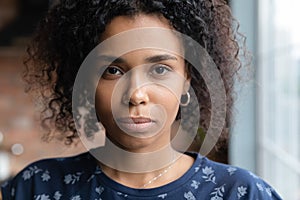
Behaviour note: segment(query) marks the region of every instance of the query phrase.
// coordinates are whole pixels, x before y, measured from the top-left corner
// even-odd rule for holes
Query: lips
[[[117,121],[124,123],[136,123],[134,124],[149,123],[153,121],[154,120],[149,119],[151,118],[139,117],[130,117],[126,118],[121,118]]]
[[[118,126],[124,131],[127,132],[135,132],[140,133],[149,131],[155,125],[155,121],[150,118],[144,117],[126,117],[124,118],[119,118],[117,121]]]

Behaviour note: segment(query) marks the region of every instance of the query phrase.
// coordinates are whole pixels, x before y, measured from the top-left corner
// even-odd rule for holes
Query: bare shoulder
[[[2,194],[0,189],[0,200],[2,200]]]

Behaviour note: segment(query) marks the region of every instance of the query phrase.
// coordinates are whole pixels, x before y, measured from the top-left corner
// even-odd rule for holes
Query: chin
[[[113,143],[122,149],[131,152],[142,152],[155,150],[159,145],[157,141],[158,141],[156,137],[140,138],[135,137],[125,134],[123,136],[113,137],[108,137]]]

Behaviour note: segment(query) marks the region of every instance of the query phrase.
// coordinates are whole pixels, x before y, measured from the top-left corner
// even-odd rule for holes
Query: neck
[[[136,153],[125,151],[113,144],[107,139],[105,146],[97,149],[91,150],[91,153],[102,163],[106,165],[119,171],[127,172],[132,173],[145,173],[154,171],[162,169],[170,164],[173,160],[178,158],[178,154],[169,144],[163,148],[156,151],[145,153]]]
[[[175,164],[176,164],[176,160],[174,158],[174,161],[167,166],[161,169],[150,172],[142,173],[132,173],[120,171],[107,166],[102,164],[100,164],[101,167],[103,172],[109,177],[117,182],[132,188],[149,188],[161,186],[170,182],[174,179],[174,174],[172,170]]]
[[[103,172],[109,177],[115,181],[126,186],[133,188],[152,188],[162,186],[176,180],[182,176],[192,165],[195,160],[191,157],[174,151],[175,155],[175,159],[167,165],[159,169],[146,172],[135,173],[133,172],[125,172],[100,163],[99,164],[101,167]]]
[[[192,157],[180,153],[175,150],[169,145],[155,152],[143,153],[134,153],[125,151],[121,149],[107,140],[105,146],[97,149],[91,150],[92,155],[96,157],[103,172],[112,179],[126,186],[133,188],[150,188],[162,186],[175,180],[181,176],[190,168],[194,161]]]

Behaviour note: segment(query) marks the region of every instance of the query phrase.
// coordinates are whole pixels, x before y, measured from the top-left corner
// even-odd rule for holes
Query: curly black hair
[[[232,118],[232,108],[234,96],[233,85],[235,77],[241,66],[239,55],[242,49],[240,41],[245,39],[237,32],[238,24],[233,18],[229,7],[224,0],[61,0],[58,4],[52,7],[41,21],[34,36],[31,44],[28,49],[28,58],[25,63],[26,67],[25,79],[29,86],[28,91],[40,91],[45,107],[42,113],[43,124],[50,130],[53,124],[60,132],[62,137],[70,145],[78,135],[74,123],[72,111],[72,95],[75,78],[81,64],[90,51],[99,44],[102,33],[113,18],[117,16],[133,16],[140,13],[161,16],[167,19],[172,27],[177,31],[189,36],[199,43],[209,54],[217,66],[223,80],[227,97],[226,102],[227,110],[226,123],[219,141],[219,148],[227,141],[229,129]],[[200,130],[205,133],[209,125],[211,113],[211,104],[209,92],[204,80],[193,67],[190,66],[191,86],[195,91],[199,101],[201,114],[200,121]],[[52,130],[44,136],[49,139],[52,135]]]

